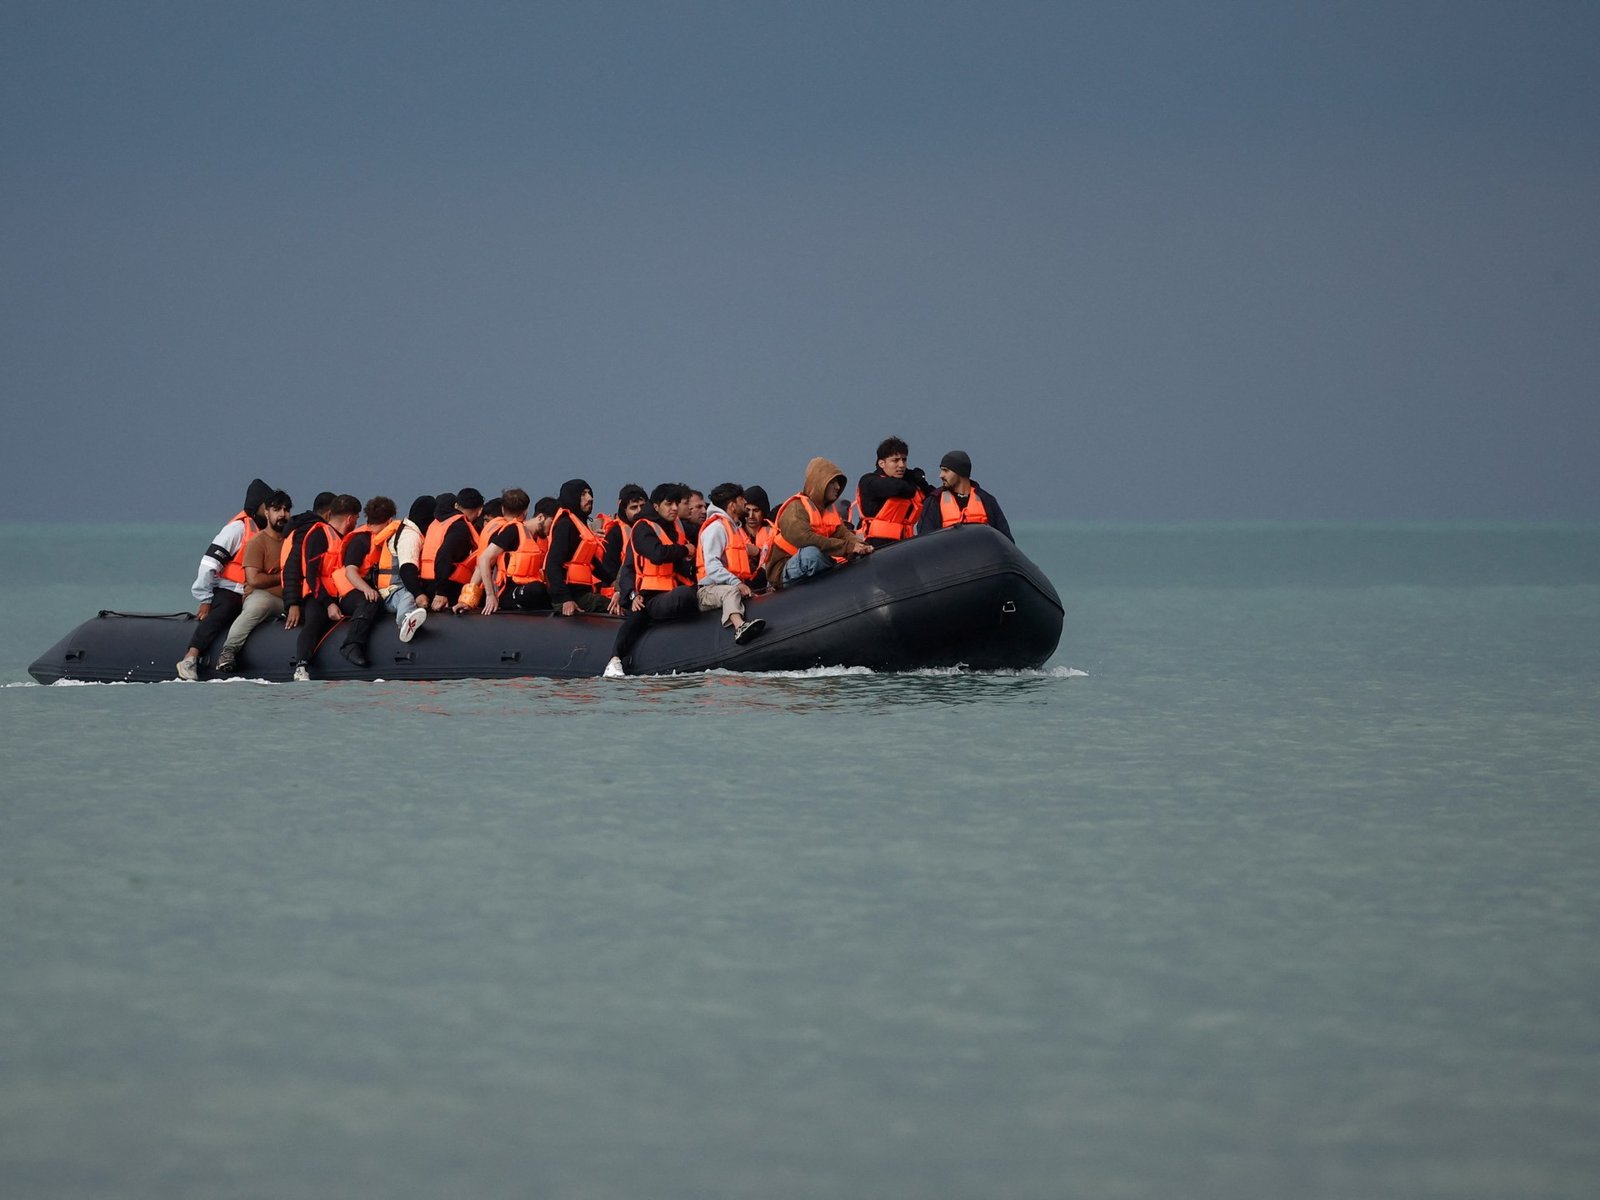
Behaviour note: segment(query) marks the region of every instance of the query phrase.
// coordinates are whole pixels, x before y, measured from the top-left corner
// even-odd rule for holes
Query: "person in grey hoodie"
[[[712,489],[704,519],[699,530],[696,557],[698,607],[703,611],[721,610],[723,624],[733,629],[735,641],[741,644],[761,635],[766,623],[758,618],[746,620],[744,603],[752,594],[750,583],[759,569],[758,563],[750,561],[749,545],[741,529],[745,507],[744,490],[739,484],[728,482]]]

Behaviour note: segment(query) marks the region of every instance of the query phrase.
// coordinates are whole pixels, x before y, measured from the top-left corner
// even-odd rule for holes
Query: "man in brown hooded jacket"
[[[851,558],[869,553],[873,548],[839,517],[833,506],[846,484],[846,477],[836,464],[824,458],[812,458],[806,469],[802,491],[780,505],[775,520],[775,534],[766,569],[767,577],[774,587],[782,587],[815,575]]]

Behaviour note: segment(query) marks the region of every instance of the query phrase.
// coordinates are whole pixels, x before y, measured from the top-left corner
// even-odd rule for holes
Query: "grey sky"
[[[539,495],[580,474],[607,500],[623,481],[742,479],[788,495],[813,453],[863,472],[880,437],[899,432],[925,467],[959,445],[1014,516],[1149,519],[1600,519],[1600,4],[397,4],[8,3],[0,9],[0,394],[10,431],[0,443],[0,518],[222,519],[257,473],[303,501],[323,487],[366,495],[519,484]]]

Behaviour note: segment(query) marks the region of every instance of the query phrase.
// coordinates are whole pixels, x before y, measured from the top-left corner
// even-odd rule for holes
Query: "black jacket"
[[[940,531],[943,527],[941,512],[942,497],[948,490],[940,486],[928,496],[917,529],[918,536]],[[993,495],[972,481],[972,490],[981,499],[990,525],[1009,539],[1015,541],[1006,518],[998,502]],[[964,510],[967,502],[957,497],[957,502]]]

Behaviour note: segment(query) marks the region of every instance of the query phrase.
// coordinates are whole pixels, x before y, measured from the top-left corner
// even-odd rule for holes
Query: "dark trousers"
[[[340,606],[348,618],[345,624],[345,635],[342,645],[360,647],[364,652],[376,620],[386,612],[382,598],[375,601],[366,599],[359,591],[351,591],[341,598]]]
[[[501,609],[515,611],[549,611],[552,607],[551,599],[547,588],[544,583],[536,581],[523,584],[510,584],[500,593],[499,602]]]
[[[302,615],[296,643],[296,662],[308,663],[321,640],[333,622],[327,612],[329,598],[325,596],[303,598],[301,605]]]
[[[627,612],[613,647],[612,656],[621,659],[625,667],[630,666],[631,651],[652,623],[689,618],[698,615],[698,588],[692,585],[685,585],[652,596],[643,608],[636,611],[630,608]]]
[[[214,590],[210,609],[206,617],[198,623],[188,646],[203,654],[220,635],[226,632],[240,614],[243,604],[243,594],[218,586]]]
[[[369,601],[360,592],[352,591],[339,600],[339,606],[346,616],[343,646],[355,645],[365,650],[375,621],[386,611],[382,600]],[[309,663],[323,637],[333,623],[328,614],[329,597],[323,596],[302,601],[302,616],[296,647],[297,662]]]

